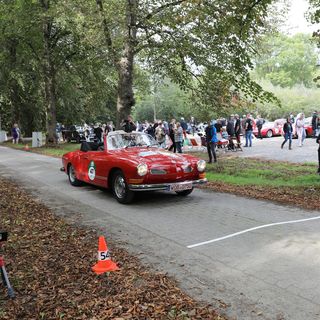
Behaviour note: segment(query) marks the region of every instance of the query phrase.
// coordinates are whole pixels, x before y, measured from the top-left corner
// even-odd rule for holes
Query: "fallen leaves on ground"
[[[120,320],[133,319],[223,319],[209,306],[205,306],[196,302],[179,289],[176,282],[162,273],[154,273],[142,265],[137,258],[127,253],[124,249],[116,247],[109,243],[112,248],[112,259],[120,265],[121,271],[113,273],[108,277],[104,275],[97,276],[91,271],[91,267],[96,263],[97,251],[97,235],[95,231],[69,225],[63,220],[52,214],[50,210],[27,194],[9,181],[0,178],[0,230],[5,230],[9,232],[9,240],[1,249],[5,257],[10,280],[17,294],[16,300],[9,300],[5,297],[6,292],[0,282],[0,316],[1,320],[56,319],[89,319],[93,320],[114,319]]]

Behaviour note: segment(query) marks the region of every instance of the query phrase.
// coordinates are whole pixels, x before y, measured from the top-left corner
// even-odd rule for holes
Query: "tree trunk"
[[[12,126],[15,122],[16,123],[20,126],[21,112],[21,100],[19,96],[19,86],[17,81],[15,78],[11,78],[9,82],[10,97],[11,109],[11,124]],[[10,68],[13,72],[12,71],[13,75],[15,72],[14,71],[17,65],[17,55],[16,48],[17,50],[18,41],[15,39],[10,39],[8,42],[8,47],[10,54],[10,59],[9,57],[10,64]]]
[[[130,54],[122,58],[119,64],[118,72],[119,78],[118,82],[117,99],[117,112],[116,125],[118,129],[120,127],[120,123],[130,115],[131,109],[135,103],[133,89],[133,54]]]
[[[133,90],[133,72],[135,49],[137,42],[137,26],[136,28],[137,14],[138,0],[126,0],[126,34],[123,47],[123,50],[119,57],[119,52],[114,48],[112,34],[104,11],[103,0],[96,0],[102,18],[102,22],[106,43],[110,51],[111,56],[117,69],[118,75],[116,119],[116,127],[119,128],[121,121],[127,118],[131,111],[132,106],[134,106],[135,102]]]
[[[136,25],[138,0],[127,0],[126,11],[127,31],[127,35],[124,46],[124,50],[123,55],[118,63],[118,73],[119,77],[118,81],[117,100],[117,115],[116,124],[119,129],[121,121],[127,118],[131,111],[132,107],[135,103],[133,88],[133,78],[134,56],[134,52],[136,44],[137,38],[137,29]]]
[[[46,140],[46,144],[57,144],[56,125],[56,102],[55,79],[55,70],[54,65],[52,60],[51,47],[51,33],[52,23],[51,19],[48,15],[49,5],[49,1],[40,0],[41,5],[44,10],[43,27],[44,48],[43,59],[43,66],[45,90],[46,114],[46,125],[47,129]]]

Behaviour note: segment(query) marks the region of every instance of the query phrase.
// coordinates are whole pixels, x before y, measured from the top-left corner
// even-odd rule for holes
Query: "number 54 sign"
[[[98,254],[98,260],[104,261],[105,260],[110,260],[111,258],[109,252],[110,251],[99,251]]]

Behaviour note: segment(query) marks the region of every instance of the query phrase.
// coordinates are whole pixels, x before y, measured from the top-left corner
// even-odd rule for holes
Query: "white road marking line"
[[[187,246],[187,248],[192,248],[212,243],[216,242],[230,238],[246,233],[256,230],[273,226],[288,224],[300,223],[303,222],[315,220],[319,220],[320,216],[316,216],[316,217],[309,218],[296,220],[287,221],[274,223],[267,224],[247,229],[231,234],[225,236],[210,240],[191,245]]]

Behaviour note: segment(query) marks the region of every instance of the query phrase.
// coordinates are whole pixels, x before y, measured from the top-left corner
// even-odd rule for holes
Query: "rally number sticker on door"
[[[94,161],[90,161],[88,168],[88,176],[90,180],[94,180],[95,179],[96,171],[96,167]]]

